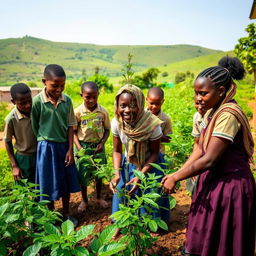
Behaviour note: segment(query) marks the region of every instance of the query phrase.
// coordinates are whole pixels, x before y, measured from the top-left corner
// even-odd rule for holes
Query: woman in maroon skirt
[[[226,57],[227,69],[219,66],[209,68],[200,73],[196,79],[194,85],[195,93],[201,109],[207,111],[206,116],[208,124],[202,133],[200,139],[200,148],[192,154],[185,164],[176,173],[163,177],[162,184],[165,192],[172,193],[177,182],[196,175],[200,174],[195,192],[193,196],[189,215],[184,255],[217,256],[253,256],[255,244],[256,214],[256,202],[255,181],[250,169],[249,163],[252,159],[254,145],[247,118],[239,106],[233,98],[236,86],[232,79],[242,79],[245,72],[241,63],[238,59]]]

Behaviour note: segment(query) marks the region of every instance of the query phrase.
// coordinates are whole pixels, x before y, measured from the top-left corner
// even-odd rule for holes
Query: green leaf
[[[110,243],[112,244],[105,245],[99,249],[98,256],[107,256],[115,254],[125,249],[127,245],[126,244],[114,243]]]
[[[45,224],[44,225],[45,230],[48,234],[52,234],[61,235],[59,229],[52,224],[51,223],[47,223]]]
[[[22,256],[36,256],[39,251],[40,251],[42,244],[38,242],[36,242],[36,243],[29,247],[23,252]]]
[[[82,228],[77,231],[76,236],[76,242],[77,242],[92,234],[93,231],[95,227],[95,225],[86,225],[88,226],[83,226]]]
[[[53,234],[43,237],[42,238],[43,241],[53,243],[59,243],[61,241],[61,237],[55,234]]]
[[[14,222],[19,219],[19,216],[21,215],[17,214],[10,214],[6,219],[6,223],[10,223]]]
[[[166,170],[164,169],[159,165],[155,163],[150,163],[150,165],[159,170],[163,172],[164,174]]]
[[[163,229],[167,231],[168,231],[168,226],[165,221],[164,221],[160,219],[157,219],[155,220],[158,226]]]
[[[105,244],[110,241],[115,233],[117,228],[116,225],[112,225],[114,224],[110,225],[103,230],[100,234],[98,238],[99,243],[100,241],[100,246],[104,245]]]
[[[145,176],[143,172],[142,174],[142,172],[138,170],[134,170],[133,173],[134,171],[135,176],[141,180],[145,179]]]
[[[72,232],[74,231],[74,226],[73,222],[69,221],[71,220],[66,220],[66,221],[62,223],[61,227],[63,234],[68,235]]]
[[[169,199],[170,209],[176,208],[175,207],[177,203],[176,199],[172,196],[170,195],[169,194]]]
[[[7,203],[3,205],[0,207],[0,217],[2,217],[8,208],[9,204],[10,203]]]
[[[77,256],[89,256],[90,255],[87,249],[83,247],[77,247],[76,249],[75,247],[74,254]]]
[[[149,204],[155,208],[159,209],[159,208],[158,204],[151,199],[150,199],[146,197],[144,197],[143,200],[148,204]]]
[[[145,197],[149,198],[156,199],[161,197],[159,194],[155,193],[147,193],[149,194],[145,194]]]
[[[155,220],[151,220],[148,224],[151,231],[156,232],[158,228],[158,226]]]
[[[0,241],[0,256],[6,256],[7,255],[7,251],[5,243],[2,241]]]

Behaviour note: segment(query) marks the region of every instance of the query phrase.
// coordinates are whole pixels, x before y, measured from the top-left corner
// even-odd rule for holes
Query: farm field
[[[163,111],[167,113],[171,118],[173,126],[173,135],[171,143],[166,146],[167,153],[170,157],[170,168],[178,168],[185,160],[191,151],[193,140],[191,135],[193,114],[195,111],[193,101],[193,81],[189,79],[170,89],[165,89],[165,102],[163,106]],[[154,243],[153,247],[148,250],[148,255],[180,255],[180,251],[185,239],[185,232],[187,220],[187,214],[189,210],[191,200],[185,187],[185,183],[181,181],[181,188],[173,195],[177,203],[174,209],[171,210],[171,215],[169,225],[169,231],[160,235],[157,242]],[[77,208],[81,200],[80,192],[73,194],[71,198],[71,212],[79,221],[79,225],[75,230],[79,230],[82,226],[90,224],[96,224],[95,232],[100,232],[111,223],[110,217],[111,211],[110,206],[106,209],[99,208],[94,199],[94,190],[92,184],[89,189],[90,199],[90,205],[85,214],[77,214]],[[252,116],[252,112],[248,105],[248,101],[252,100],[253,96],[253,86],[250,86],[247,81],[242,81],[238,86],[237,99],[250,119]],[[106,108],[112,119],[114,115],[114,110],[113,105],[116,87],[114,93],[101,93],[98,102]],[[66,93],[70,95],[73,100],[75,108],[81,103],[81,98],[79,94],[79,83],[71,82],[66,85]],[[9,171],[8,159],[1,144],[1,158],[0,165],[6,169],[0,176],[0,183],[4,174]],[[106,181],[103,190],[103,196],[110,205],[111,203],[112,196]],[[106,150],[109,164],[111,164],[112,140],[111,135],[106,144]],[[10,182],[12,178],[9,172],[3,182],[2,187]],[[83,246],[88,246],[91,240],[87,238],[79,242]],[[61,204],[58,200],[55,205],[57,210],[61,210]]]

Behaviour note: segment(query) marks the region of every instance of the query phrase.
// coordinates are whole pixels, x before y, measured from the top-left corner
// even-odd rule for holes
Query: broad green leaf
[[[2,217],[8,208],[9,204],[10,203],[7,203],[3,205],[0,207],[0,217]]]
[[[100,242],[100,246],[101,246],[109,242],[112,238],[115,233],[117,228],[116,225],[110,225],[106,227],[100,234],[98,238],[99,242]]]
[[[87,249],[83,247],[77,247],[76,249],[75,247],[74,254],[77,256],[89,256],[90,255]]]
[[[45,223],[47,224],[44,224],[45,231],[49,234],[53,234],[60,235],[60,233],[59,229],[50,223]]]
[[[63,234],[68,235],[72,232],[74,231],[74,226],[73,222],[69,221],[71,220],[66,220],[66,221],[62,223],[61,227]]]
[[[150,165],[159,170],[163,172],[164,174],[166,170],[164,169],[159,165],[155,163],[150,163]]]
[[[157,219],[156,222],[159,227],[167,231],[168,231],[168,226],[165,221],[161,220],[162,219]]]
[[[140,172],[142,171],[135,170],[133,171],[135,175],[135,176],[139,178],[141,180],[145,179],[145,177],[144,173]]]
[[[176,199],[172,196],[170,195],[169,194],[169,199],[170,209],[176,208],[175,207],[177,203]]]
[[[95,227],[95,225],[86,225],[88,226],[83,226],[82,228],[77,231],[76,236],[76,242],[77,242],[92,234],[93,231]]]
[[[18,214],[10,214],[6,219],[6,223],[11,223],[17,220],[18,220],[20,215]]]
[[[115,254],[125,249],[127,245],[126,244],[114,243],[110,243],[112,244],[105,245],[99,249],[98,256],[107,256]]]
[[[159,209],[159,208],[158,204],[151,199],[144,197],[146,198],[143,198],[144,201],[148,204],[149,204],[155,208]]]
[[[156,199],[162,196],[158,195],[160,194],[154,193],[150,193],[143,195],[148,198]]]
[[[22,256],[36,256],[39,251],[40,251],[42,244],[38,242],[29,247],[23,252]]]
[[[43,237],[42,238],[43,241],[48,242],[55,243],[59,243],[61,241],[61,237],[59,237],[59,236],[55,234],[53,234]]]
[[[151,220],[148,224],[151,231],[156,232],[158,228],[158,226],[155,220]]]

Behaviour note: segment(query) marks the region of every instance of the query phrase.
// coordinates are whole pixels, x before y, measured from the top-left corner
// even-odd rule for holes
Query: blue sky
[[[0,39],[27,35],[55,41],[89,43],[105,45],[158,45],[189,44],[198,45],[209,48],[224,50],[232,50],[237,42],[237,39],[246,35],[245,29],[247,25],[253,21],[249,19],[250,12],[253,0],[90,0],[22,0],[0,0]]]

